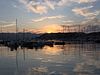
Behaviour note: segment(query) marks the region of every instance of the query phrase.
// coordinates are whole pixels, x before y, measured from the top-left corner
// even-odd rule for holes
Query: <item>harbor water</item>
[[[65,45],[55,45],[51,47],[47,46],[42,47],[44,48],[36,49],[29,49],[25,48],[21,49],[20,47],[16,50],[12,50],[9,48],[4,46],[0,46],[0,75],[100,75],[100,44],[67,44]]]

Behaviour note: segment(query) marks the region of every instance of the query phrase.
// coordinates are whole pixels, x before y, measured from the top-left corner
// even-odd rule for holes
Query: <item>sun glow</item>
[[[53,33],[50,31],[46,32],[49,33]]]
[[[61,28],[61,26],[54,24],[50,25],[47,25],[41,28],[42,31],[40,32],[47,33],[54,33],[59,32],[59,31]]]

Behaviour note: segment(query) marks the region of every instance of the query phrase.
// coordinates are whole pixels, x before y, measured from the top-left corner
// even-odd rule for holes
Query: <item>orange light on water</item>
[[[50,55],[59,55],[61,53],[62,49],[58,49],[60,48],[56,46],[52,47],[50,47],[46,46],[43,51],[45,54]]]

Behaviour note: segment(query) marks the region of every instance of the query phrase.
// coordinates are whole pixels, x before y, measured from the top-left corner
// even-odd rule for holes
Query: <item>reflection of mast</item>
[[[23,57],[25,61],[25,49],[23,49]]]
[[[16,69],[18,73],[18,49],[16,52]]]

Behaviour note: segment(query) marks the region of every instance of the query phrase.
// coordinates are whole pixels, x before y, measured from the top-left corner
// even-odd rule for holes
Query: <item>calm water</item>
[[[20,48],[16,51],[17,50],[11,51],[9,48],[5,47],[0,47],[0,75],[100,75],[100,45],[98,44],[68,44],[64,46],[58,46],[50,47],[46,46],[42,49],[34,50],[36,49],[20,49]]]

